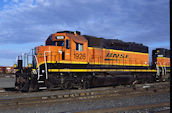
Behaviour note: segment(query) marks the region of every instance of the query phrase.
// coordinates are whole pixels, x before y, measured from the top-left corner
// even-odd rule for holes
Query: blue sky
[[[0,65],[6,66],[15,64],[16,59],[17,55],[21,55],[23,53],[28,51],[36,46],[44,45],[44,42],[49,35],[58,31],[65,30],[76,30],[81,31],[81,34],[91,35],[99,37],[119,39],[125,41],[141,43],[145,45],[149,46],[150,50],[157,48],[170,48],[169,13],[169,0],[0,0]]]

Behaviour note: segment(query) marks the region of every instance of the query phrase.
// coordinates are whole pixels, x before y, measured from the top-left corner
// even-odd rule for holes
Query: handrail
[[[160,63],[162,70],[162,75],[164,75],[164,69],[161,63]]]
[[[164,74],[166,75],[166,66],[165,68],[166,61],[164,64],[164,72],[165,70]]]
[[[52,51],[44,51],[44,56],[45,68],[46,75],[46,79],[48,79],[48,73],[47,64],[46,57],[46,53],[50,52]]]
[[[39,80],[40,76],[40,68],[36,55],[33,56],[35,57],[38,67],[38,76],[37,80]]]
[[[158,78],[160,75],[160,71],[158,66],[156,62],[155,62],[157,70],[157,74]]]

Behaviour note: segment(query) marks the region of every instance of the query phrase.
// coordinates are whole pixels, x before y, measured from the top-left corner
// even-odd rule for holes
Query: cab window
[[[64,46],[64,41],[57,41],[57,46]]]
[[[79,51],[83,51],[83,44],[77,43],[76,44],[76,50]]]

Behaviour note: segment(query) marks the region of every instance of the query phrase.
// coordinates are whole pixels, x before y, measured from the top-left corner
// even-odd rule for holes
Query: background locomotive
[[[74,88],[85,88],[97,86],[103,86],[125,84],[132,84],[132,82],[137,81],[138,83],[147,82],[153,82],[159,80],[164,80],[169,78],[169,69],[170,65],[169,50],[160,48],[153,51],[152,58],[152,66],[149,65],[149,60],[148,47],[143,45],[132,42],[124,42],[120,40],[99,38],[92,36],[85,35],[81,35],[78,31],[73,32],[71,31],[62,31],[50,35],[47,39],[44,46],[40,46],[36,47],[32,53],[32,64],[25,67],[23,61],[28,62],[24,57],[18,57],[18,63],[16,66],[16,81],[15,85],[17,89],[24,91],[44,89],[61,88],[61,89]]]

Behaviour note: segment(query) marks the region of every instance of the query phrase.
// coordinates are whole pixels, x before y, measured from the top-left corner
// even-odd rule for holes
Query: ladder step
[[[44,83],[44,81],[38,81],[38,83]]]
[[[39,89],[47,89],[47,87],[39,87]]]
[[[40,75],[38,76],[42,76],[44,75]]]

